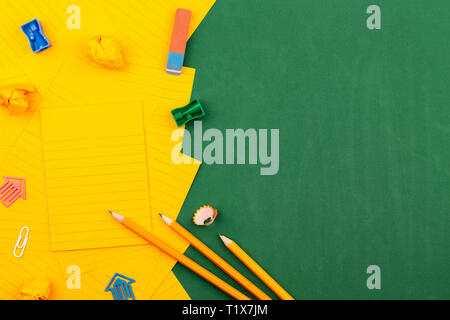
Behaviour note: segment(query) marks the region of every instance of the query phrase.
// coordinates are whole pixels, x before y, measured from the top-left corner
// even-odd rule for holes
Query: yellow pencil
[[[109,211],[116,220],[135,233],[154,245],[179,262],[211,283],[237,300],[251,300],[249,298],[213,274],[170,246],[163,242],[148,231],[131,220],[125,217],[111,211]]]
[[[161,214],[160,215],[165,223],[173,230],[186,240],[206,257],[210,260],[235,280],[250,292],[256,297],[261,300],[271,300],[271,298],[255,285],[246,278],[234,268],[219,256],[202,242],[183,227],[178,223],[167,217]]]
[[[221,239],[227,248],[240,260],[257,276],[282,300],[294,300],[294,298],[288,293],[259,265],[242,249],[232,240],[222,235],[219,235]]]

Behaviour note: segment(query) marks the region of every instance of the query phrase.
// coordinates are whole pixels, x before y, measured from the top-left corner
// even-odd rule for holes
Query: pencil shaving
[[[194,215],[193,220],[196,225],[203,226],[207,226],[211,225],[214,221],[218,214],[217,209],[214,209],[210,206],[204,206],[197,210],[197,211]]]

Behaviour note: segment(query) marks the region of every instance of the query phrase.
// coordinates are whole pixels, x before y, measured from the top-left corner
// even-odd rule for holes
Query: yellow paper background
[[[123,272],[133,278],[133,273],[142,274],[139,270],[133,271],[127,259],[113,258],[128,253],[130,261],[137,261],[142,257],[142,269],[149,263],[146,256],[134,247],[113,248],[51,253],[50,251],[45,199],[45,178],[33,179],[43,175],[42,151],[40,139],[40,118],[38,113],[27,127],[26,123],[34,115],[28,114],[13,120],[0,111],[0,133],[10,132],[11,142],[0,143],[0,165],[8,152],[12,152],[0,168],[6,174],[26,177],[29,190],[34,194],[25,201],[19,200],[10,209],[0,208],[3,233],[0,239],[1,254],[5,263],[1,270],[6,285],[0,289],[0,299],[18,298],[18,290],[23,282],[41,274],[50,274],[54,288],[51,299],[86,298],[105,299],[104,287],[116,271],[114,267],[121,261],[130,273]],[[141,8],[137,4],[129,14],[138,18],[131,24],[124,24],[110,19],[115,13],[110,10],[103,12],[98,7],[104,7],[106,1],[76,1],[82,10],[82,30],[68,30],[65,26],[68,15],[65,10],[72,1],[58,0],[37,1],[25,0],[18,3],[11,0],[0,3],[4,16],[0,22],[0,40],[4,44],[0,52],[1,78],[17,76],[24,73],[37,87],[44,96],[57,73],[61,69],[65,61],[74,57],[84,60],[84,47],[87,39],[97,34],[107,34],[118,38],[125,47],[126,57],[131,57],[140,45],[147,48],[134,55],[145,59],[128,60],[127,71],[133,62],[164,69],[172,24],[170,11],[180,7],[188,8],[193,11],[190,34],[194,31],[213,4],[215,0],[195,0],[161,1],[165,6],[157,7],[155,0],[155,10],[166,17],[165,28],[160,30],[162,36],[156,45],[136,32],[144,24],[147,29],[154,27],[152,19],[143,20]],[[152,89],[144,88],[140,91],[150,99],[156,112],[146,119],[146,123],[154,125],[155,130],[146,130],[147,144],[156,148],[148,162],[149,166],[155,166],[159,169],[154,176],[149,176],[150,183],[156,185],[152,190],[157,198],[151,210],[152,215],[160,211],[171,217],[176,218],[200,164],[189,166],[176,166],[168,159],[173,147],[170,135],[175,126],[168,111],[188,102],[190,93],[181,100],[171,91],[171,98],[154,95]],[[40,20],[53,47],[39,54],[32,53],[27,39],[20,29],[20,25],[36,17]],[[158,277],[147,271],[150,280],[137,280],[135,292],[139,292],[138,298],[149,297],[166,276],[170,278],[170,269],[175,262],[158,251],[161,257],[157,258],[148,253],[149,259],[156,259],[162,263]],[[89,272],[87,283],[98,282],[96,286],[90,285],[82,286],[82,290],[68,290],[65,285],[65,269],[69,262],[84,264],[85,260],[88,265],[95,266],[95,270]],[[12,249],[22,225],[31,225],[30,240],[23,258],[12,258]],[[121,102],[120,91],[112,90],[106,102]],[[171,232],[162,224],[156,230],[172,239]],[[148,50],[159,51],[154,60],[144,53]],[[188,246],[185,242],[179,241],[177,246],[182,250]],[[154,250],[153,246],[141,246],[139,250]],[[12,211],[14,217],[12,221],[5,219]],[[140,76],[152,76],[151,72],[144,71]],[[57,257],[62,266],[59,271],[54,267],[58,265]],[[167,48],[159,43],[163,37]],[[134,47],[133,41],[140,42],[139,46]],[[90,101],[96,103],[95,94]],[[91,88],[85,85],[80,91]],[[147,282],[147,289],[140,286]],[[18,138],[25,129],[24,137]],[[82,274],[82,283],[86,283],[85,279]],[[76,89],[71,94],[78,95]],[[15,123],[23,123],[22,128]],[[86,255],[86,259],[78,259]],[[72,90],[67,85],[65,89]],[[81,100],[78,104],[86,102]]]

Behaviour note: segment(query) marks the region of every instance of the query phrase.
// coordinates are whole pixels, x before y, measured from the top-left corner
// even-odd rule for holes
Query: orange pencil
[[[237,300],[251,300],[239,291],[228,284],[195,262],[162,241],[148,231],[131,220],[125,217],[111,211],[109,211],[116,220],[135,233],[154,245],[179,262],[211,283]]]
[[[234,268],[214,252],[197,238],[193,235],[187,230],[175,221],[161,214],[160,215],[165,223],[172,229],[186,240],[206,257],[210,260],[235,280],[250,292],[256,297],[261,300],[271,300],[271,298],[246,278]]]
[[[282,300],[294,300],[294,298],[281,287],[264,269],[260,266],[242,249],[232,240],[222,235],[218,235],[224,243],[227,248],[240,260],[257,276]]]

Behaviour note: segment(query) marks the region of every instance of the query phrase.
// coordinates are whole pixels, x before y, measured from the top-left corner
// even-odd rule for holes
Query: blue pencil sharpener
[[[44,34],[40,22],[36,19],[34,19],[29,22],[21,26],[22,31],[23,31],[29,40],[31,48],[34,53],[38,53],[52,46]]]

